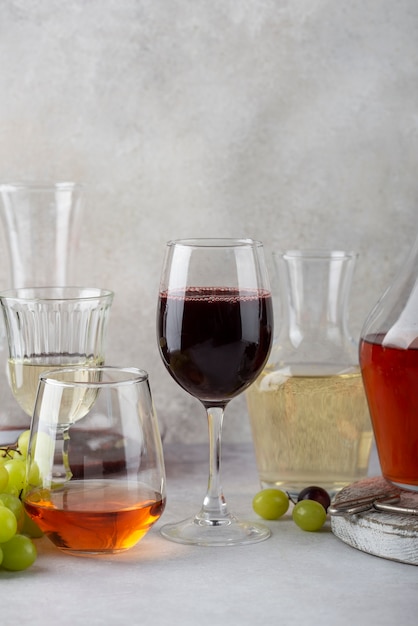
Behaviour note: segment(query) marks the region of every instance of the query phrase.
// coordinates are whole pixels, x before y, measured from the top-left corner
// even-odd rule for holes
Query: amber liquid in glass
[[[165,500],[161,495],[142,484],[120,480],[85,480],[69,482],[64,488],[35,490],[25,496],[24,503],[26,511],[55,545],[64,550],[76,552],[95,553],[115,553],[131,548],[147,533],[150,528],[161,516],[165,507]]]
[[[378,335],[370,339],[366,337],[360,341],[360,363],[371,415],[382,472],[385,478],[398,485],[407,485],[418,490],[418,342],[406,349],[381,345],[384,335]]]

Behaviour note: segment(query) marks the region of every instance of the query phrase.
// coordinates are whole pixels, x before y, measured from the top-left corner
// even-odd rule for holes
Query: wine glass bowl
[[[165,537],[183,543],[226,546],[261,541],[270,535],[270,530],[261,524],[242,522],[228,511],[220,483],[221,435],[224,410],[229,401],[245,390],[256,378],[266,363],[272,343],[273,323],[272,301],[262,243],[248,239],[193,239],[168,242],[162,273],[158,306],[157,333],[161,357],[169,373],[180,386],[202,403],[207,412],[209,431],[209,479],[208,490],[199,514],[176,524],[164,525],[161,531]]]
[[[161,440],[147,373],[139,369],[104,366],[67,368],[45,372],[41,375],[35,405],[28,450],[27,483],[23,498],[26,511],[54,544],[64,551],[81,555],[115,553],[129,549],[139,541],[162,515],[165,505],[165,473]]]
[[[173,377],[185,390],[205,403],[215,403],[229,401],[254,381],[254,372],[258,373],[265,359],[265,351],[270,341],[267,326],[268,307],[266,295],[256,294],[254,291],[223,287],[193,287],[182,291],[161,294],[160,304],[161,308],[160,319],[164,319],[166,315],[175,318],[183,315],[183,327],[187,329],[187,347],[185,341],[180,349],[173,348],[175,341],[176,327],[172,336],[170,327],[166,327],[164,341],[161,345],[161,352],[169,370]],[[258,320],[260,302],[261,304],[261,337]],[[241,328],[244,321],[246,328]]]

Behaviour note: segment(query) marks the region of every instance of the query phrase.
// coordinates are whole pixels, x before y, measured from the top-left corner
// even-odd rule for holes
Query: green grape
[[[31,566],[36,559],[37,555],[36,547],[28,537],[20,534],[16,534],[11,539],[0,546],[3,554],[2,568],[13,571],[21,571]]]
[[[42,537],[44,533],[27,513],[28,512],[24,511],[23,520],[23,524],[20,533],[32,538],[38,538]]]
[[[25,511],[21,500],[16,496],[12,494],[8,493],[0,493],[0,500],[6,508],[12,511],[16,518],[17,524],[17,532],[20,532],[23,526],[24,521],[24,517]]]
[[[314,532],[320,530],[326,521],[326,512],[323,506],[318,502],[313,500],[305,499],[298,502],[293,508],[292,515],[294,521],[302,530]]]
[[[20,435],[17,442],[19,452],[20,452],[23,457],[26,457],[27,455],[28,448],[30,435],[30,430],[24,430]]]
[[[9,475],[7,470],[2,463],[0,466],[0,492],[2,492],[6,488],[9,481]]]
[[[3,558],[3,552],[0,546],[0,565],[1,565]]]
[[[13,512],[9,509],[4,506],[0,506],[0,543],[6,542],[10,540],[15,534],[17,530],[17,521],[15,516]]]
[[[261,517],[268,520],[276,520],[283,516],[287,511],[289,507],[289,499],[286,493],[280,490],[272,488],[265,489],[257,493],[254,497],[252,502],[253,510]]]
[[[5,462],[5,467],[8,472],[9,476],[8,485],[5,492],[12,493],[18,495],[25,486],[26,474],[26,464],[24,460],[18,459],[13,459]]]

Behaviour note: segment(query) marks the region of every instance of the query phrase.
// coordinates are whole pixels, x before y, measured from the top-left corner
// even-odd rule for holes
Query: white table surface
[[[97,558],[76,557],[63,554],[45,538],[37,540],[38,560],[28,571],[19,573],[0,572],[0,601],[2,621],[14,624],[14,612],[19,624],[93,625],[145,624],[160,625],[175,623],[180,626],[232,625],[341,625],[414,626],[418,625],[418,569],[414,566],[383,559],[360,552],[338,540],[330,531],[329,522],[319,533],[306,533],[297,528],[289,515],[276,522],[267,522],[273,537],[259,544],[223,548],[191,547],[169,542],[159,534],[159,527],[164,523],[177,520],[196,512],[203,498],[207,482],[207,449],[203,446],[166,446],[167,506],[162,518],[136,547],[122,554]],[[230,510],[244,518],[257,519],[251,508],[252,497],[259,489],[252,446],[223,446],[222,471],[224,490]],[[378,466],[375,459],[371,466],[371,474]]]

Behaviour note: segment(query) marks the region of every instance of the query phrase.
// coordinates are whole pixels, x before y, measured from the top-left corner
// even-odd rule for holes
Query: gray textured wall
[[[89,192],[78,259],[78,282],[111,288],[116,292],[108,338],[108,362],[145,367],[150,373],[156,407],[168,440],[206,441],[205,417],[199,404],[179,389],[166,373],[160,361],[155,340],[155,313],[158,282],[165,240],[185,236],[250,236],[264,240],[268,255],[276,248],[313,247],[351,248],[360,254],[352,290],[351,319],[353,333],[358,333],[367,312],[394,275],[413,240],[417,229],[418,95],[418,3],[414,0],[211,0],[1,0],[0,11],[0,177],[3,181],[21,179],[77,180],[87,183]],[[248,440],[249,430],[245,404],[242,397],[231,403],[225,422],[225,440]],[[0,232],[0,286],[9,287],[9,262]]]

